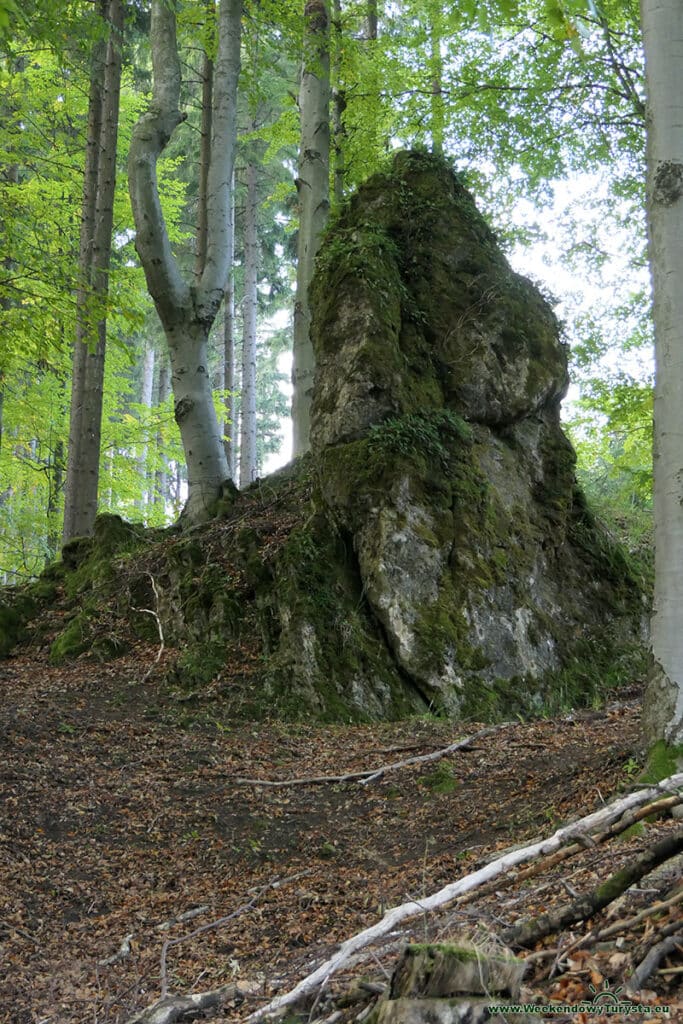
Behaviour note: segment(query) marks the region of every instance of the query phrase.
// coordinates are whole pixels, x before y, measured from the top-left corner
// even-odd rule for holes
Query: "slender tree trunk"
[[[678,0],[641,0],[646,65],[648,146],[647,157],[649,252],[653,286],[656,368],[654,478],[655,527],[655,592],[652,625],[653,668],[645,698],[644,713],[646,735],[650,741],[662,740],[683,748],[683,630],[680,623],[683,604],[683,396],[683,64],[683,7]]]
[[[92,310],[84,309],[82,324],[89,336],[76,338],[74,359],[75,407],[71,422],[68,454],[63,537],[66,541],[77,535],[89,535],[93,530],[97,508],[106,329],[105,305],[107,296],[113,220],[113,207],[115,187],[123,22],[124,12],[121,0],[110,0],[106,11],[109,28],[102,92],[101,112],[96,179],[96,194],[92,240],[90,281],[97,324],[95,337],[89,327],[92,322]],[[90,217],[91,194],[84,194],[84,220]]]
[[[432,141],[432,152],[443,156],[444,148],[445,122],[445,108],[443,96],[443,60],[441,52],[441,46],[443,35],[443,18],[441,2],[432,3],[429,15],[429,69],[431,96],[430,105],[430,126]]]
[[[175,12],[164,0],[153,0],[151,30],[154,87],[152,105],[134,128],[129,157],[129,183],[136,230],[136,247],[145,271],[148,287],[165,331],[171,357],[175,414],[181,433],[187,466],[189,495],[184,514],[187,522],[197,522],[211,515],[222,483],[228,478],[228,468],[214,406],[208,367],[208,334],[222,300],[229,269],[228,217],[236,135],[237,82],[239,77],[242,0],[221,0],[218,16],[218,49],[213,79],[211,150],[206,185],[206,241],[203,268],[192,289],[185,281],[172,254],[159,199],[156,166],[159,157],[182,118],[179,107],[181,77],[176,38]]]
[[[197,245],[195,269],[196,280],[201,280],[206,261],[208,234],[207,201],[208,179],[211,156],[211,151],[213,88],[213,62],[206,52],[203,57],[202,76],[202,107],[199,179],[197,236]]]
[[[366,39],[369,41],[376,41],[378,37],[378,0],[367,0],[366,15]]]
[[[169,486],[168,465],[164,449],[164,440],[160,431],[156,437],[157,454],[160,466],[156,473],[155,489],[156,493],[156,503],[165,508],[170,498]],[[163,406],[171,393],[170,366],[167,357],[159,359],[157,405]]]
[[[244,273],[243,328],[240,451],[240,487],[246,487],[257,478],[256,427],[256,362],[257,316],[258,250],[257,221],[258,200],[257,189],[257,174],[255,162],[250,157],[246,169],[247,191],[244,224]]]
[[[315,361],[310,336],[310,313],[308,294],[321,235],[329,213],[329,164],[330,142],[329,114],[330,98],[329,67],[329,18],[327,0],[306,0],[304,11],[304,60],[300,92],[301,134],[297,185],[299,202],[299,225],[297,255],[297,287],[294,314],[293,387],[293,448],[295,456],[302,454],[309,449],[310,409],[314,378]]]
[[[223,351],[223,386],[227,394],[225,402],[225,419],[222,431],[229,475],[235,481],[237,472],[237,413],[235,397],[236,387],[235,330],[235,290],[234,267],[235,228],[234,203],[234,182],[229,214],[229,234],[228,238],[229,254],[229,270],[224,300]]]
[[[334,186],[333,190],[335,203],[337,207],[343,202],[345,178],[345,156],[344,151],[346,132],[344,122],[344,114],[347,106],[346,93],[342,80],[343,73],[342,62],[343,38],[341,0],[333,0],[333,25],[334,29],[333,68],[334,86],[332,90],[334,157]]]
[[[152,409],[155,360],[155,350],[151,342],[147,341],[145,345],[141,386],[140,404],[148,410]],[[148,455],[149,445],[146,439],[142,446],[138,463],[141,480],[141,497],[137,507],[143,509],[149,504],[150,498],[148,483]],[[145,431],[148,425],[145,424]]]

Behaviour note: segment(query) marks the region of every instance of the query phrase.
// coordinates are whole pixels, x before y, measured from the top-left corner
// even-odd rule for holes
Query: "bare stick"
[[[232,781],[238,784],[268,787],[272,788],[357,781],[362,785],[367,785],[388,773],[412,765],[437,761],[471,745],[475,741],[518,723],[508,722],[497,726],[485,728],[474,734],[437,751],[396,762],[377,769],[354,772],[344,774],[291,779],[287,780],[269,780],[238,777]]]
[[[454,882],[418,902],[411,900],[386,912],[380,921],[346,940],[332,957],[323,963],[288,992],[278,996],[246,1019],[253,1024],[267,1016],[279,1014],[285,1009],[313,992],[335,972],[346,963],[351,955],[382,937],[410,918],[443,906],[459,896],[508,871],[516,865],[550,853],[567,842],[598,829],[604,829],[632,809],[650,802],[662,792],[672,791],[683,785],[683,773],[678,773],[647,789],[627,796],[555,832],[551,837],[511,852]]]
[[[633,991],[639,991],[645,982],[658,967],[664,957],[678,949],[683,945],[683,934],[677,934],[668,937],[651,948],[646,956],[635,969],[628,983],[628,988]]]
[[[141,682],[144,683],[149,677],[160,660],[165,648],[165,640],[161,621],[158,613],[159,605],[159,596],[154,577],[148,571],[145,575],[149,576],[155,599],[156,610],[142,608],[132,607],[131,610],[152,616],[155,620],[159,637],[160,645],[155,659],[142,678]]]

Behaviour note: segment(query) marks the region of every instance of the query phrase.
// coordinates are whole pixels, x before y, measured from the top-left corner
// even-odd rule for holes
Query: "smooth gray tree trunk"
[[[90,532],[83,523],[79,508],[79,474],[80,440],[83,434],[83,417],[85,401],[87,358],[90,350],[97,343],[93,339],[93,266],[92,262],[102,129],[105,69],[107,43],[103,37],[94,44],[91,62],[85,161],[78,261],[78,284],[76,296],[76,330],[72,361],[72,385],[71,392],[67,476],[65,488],[65,506],[63,526],[63,542],[67,541],[82,532]],[[99,15],[106,21],[109,7],[108,0],[99,0]]]
[[[234,180],[229,215],[229,269],[224,298],[223,347],[223,356],[222,360],[223,374],[222,387],[226,393],[225,406],[225,418],[221,430],[228,465],[229,477],[235,482],[237,478],[237,405],[235,399],[235,393],[237,389],[235,349],[235,288],[234,265],[235,229]]]
[[[240,440],[240,465],[239,484],[243,489],[256,479],[257,471],[256,426],[256,368],[257,322],[258,246],[257,218],[258,206],[257,181],[257,169],[253,160],[249,159],[246,168],[247,190],[244,223],[244,273],[243,330],[241,409]]]
[[[144,348],[140,400],[140,404],[148,410],[152,409],[155,362],[155,350],[151,341],[147,341]],[[136,503],[142,511],[149,504],[150,498],[148,483],[149,474],[148,465],[149,444],[147,437],[142,444],[138,462],[142,486],[140,501]]]
[[[155,488],[155,502],[165,509],[170,499],[168,464],[164,448],[164,440],[160,431],[156,437],[157,454],[160,466],[156,473]],[[170,365],[167,357],[161,357],[158,361],[157,406],[163,406],[171,393]]]
[[[129,157],[129,184],[136,229],[136,247],[146,275],[148,287],[165,331],[171,357],[175,415],[181,434],[188,473],[188,497],[183,517],[192,524],[211,516],[222,484],[228,477],[228,467],[214,405],[208,369],[208,334],[222,300],[229,270],[229,212],[236,137],[236,110],[240,57],[242,0],[222,0],[218,12],[218,50],[214,69],[211,147],[206,186],[206,239],[203,269],[192,287],[184,279],[172,253],[158,193],[157,161],[182,117],[179,107],[181,76],[176,37],[175,12],[164,0],[152,0],[151,41],[154,83],[152,104],[134,128]]]
[[[308,294],[321,235],[329,214],[330,104],[330,26],[327,0],[307,0],[304,9],[304,58],[299,100],[301,129],[298,174],[299,226],[297,252],[297,282],[294,320],[293,369],[292,373],[293,393],[292,409],[293,429],[293,451],[295,456],[303,454],[310,446],[310,409],[314,380],[315,362],[310,336],[310,312]]]
[[[669,745],[683,747],[683,453],[683,6],[679,0],[641,0],[646,67],[648,144],[647,149],[647,183],[650,268],[652,273],[656,371],[655,400],[654,495],[655,513],[655,590],[651,632],[653,665],[644,703],[644,725],[648,741],[664,740]]]

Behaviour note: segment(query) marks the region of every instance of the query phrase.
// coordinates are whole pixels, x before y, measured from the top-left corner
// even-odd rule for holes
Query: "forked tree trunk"
[[[246,487],[256,479],[257,467],[256,428],[256,365],[257,319],[258,247],[257,221],[258,201],[256,164],[249,158],[246,169],[247,191],[244,224],[244,270],[243,331],[240,452],[240,487]]]
[[[183,116],[179,109],[181,79],[174,9],[164,0],[152,0],[151,42],[154,86],[152,104],[134,128],[129,157],[129,184],[136,229],[136,247],[146,275],[148,287],[163,325],[171,357],[175,414],[182,438],[188,474],[188,498],[183,517],[192,524],[211,516],[221,486],[228,476],[228,467],[214,406],[208,367],[208,334],[222,300],[229,269],[228,219],[236,135],[236,109],[240,56],[242,0],[221,0],[218,16],[218,50],[214,69],[211,148],[206,185],[206,239],[202,273],[191,288],[183,277],[172,254],[159,199],[156,165],[159,157]]]
[[[297,184],[299,204],[299,225],[297,255],[297,286],[294,312],[293,381],[293,450],[295,456],[308,451],[310,443],[310,410],[314,378],[315,362],[310,336],[310,313],[308,294],[321,235],[329,213],[330,97],[329,14],[327,0],[306,0],[304,11],[304,59],[299,100],[301,125],[299,164]]]
[[[113,220],[121,70],[121,55],[124,12],[121,0],[110,0],[101,8],[109,24],[109,35],[103,65],[101,51],[97,46],[93,57],[79,260],[79,289],[77,297],[77,330],[73,358],[73,377],[65,497],[63,540],[92,533],[97,510],[106,329],[105,305],[107,296]]]
[[[683,7],[679,0],[641,0],[646,63],[648,148],[647,157],[649,252],[653,286],[656,367],[654,478],[655,528],[655,592],[652,625],[653,668],[644,702],[645,731],[649,741],[664,740],[670,745],[683,746],[683,629],[680,622],[683,605],[683,128]]]

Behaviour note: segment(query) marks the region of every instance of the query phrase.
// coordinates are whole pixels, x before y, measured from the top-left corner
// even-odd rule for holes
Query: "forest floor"
[[[130,656],[104,665],[82,658],[65,667],[54,667],[32,649],[0,663],[0,1020],[9,1024],[122,1024],[159,997],[163,944],[170,992],[211,990],[231,980],[251,993],[220,1008],[213,1019],[242,1020],[274,994],[291,988],[346,938],[376,921],[387,907],[426,896],[516,844],[552,833],[562,823],[589,812],[632,784],[641,762],[637,694],[604,710],[510,726],[434,764],[411,764],[364,787],[353,781],[270,787],[240,784],[241,777],[281,780],[362,771],[444,747],[480,727],[426,719],[354,727],[223,721],[220,701],[160,693],[158,670],[140,682],[156,651],[139,645]],[[573,900],[677,825],[670,820],[648,825],[644,833],[585,850],[571,860],[507,889],[502,879],[495,891],[413,920],[401,935],[374,949],[364,962],[336,976],[312,1016],[325,1018],[354,976],[384,983],[408,935],[417,941],[500,930],[521,917]],[[659,917],[648,918],[608,943],[589,946],[565,959],[537,948],[523,988],[524,997],[576,1001],[607,985],[617,990],[663,924],[682,914],[680,901]],[[653,1004],[672,1006],[669,1020],[683,1019],[680,991],[683,958],[680,949],[662,963],[644,993]],[[632,914],[682,883],[670,874],[647,880],[601,914],[598,924]],[[545,940],[548,951],[577,939],[588,926]],[[554,1015],[555,1022],[617,1020],[596,1015]],[[363,1006],[348,1000],[339,1020],[356,1020]],[[127,936],[130,950],[116,959]]]

